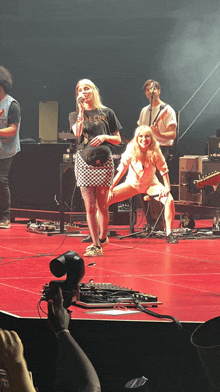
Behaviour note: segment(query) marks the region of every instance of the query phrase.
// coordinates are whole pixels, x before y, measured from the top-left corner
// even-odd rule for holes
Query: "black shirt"
[[[8,119],[8,125],[11,124],[15,124],[19,122],[21,118],[20,112],[20,108],[19,104],[15,101],[13,101],[10,106],[9,108]]]
[[[84,112],[83,133],[78,139],[78,149],[84,149],[85,145],[92,140],[96,136],[104,134],[108,135],[112,135],[121,130],[122,127],[115,114],[113,110],[109,108],[105,107],[101,109],[85,110]],[[75,124],[77,116],[77,112],[74,112],[69,115],[70,125],[71,129],[74,124]],[[112,148],[112,143],[104,142],[103,145],[107,145]]]

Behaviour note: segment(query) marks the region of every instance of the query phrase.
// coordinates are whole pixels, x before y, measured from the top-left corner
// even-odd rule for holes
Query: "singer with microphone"
[[[109,221],[109,215],[107,201],[108,200],[109,188],[112,184],[114,173],[114,164],[111,150],[113,145],[120,144],[121,140],[119,131],[122,129],[121,125],[112,109],[108,108],[102,104],[99,90],[91,80],[83,79],[76,84],[76,103],[77,111],[69,114],[70,127],[71,131],[76,135],[78,140],[75,164],[75,173],[77,184],[80,188],[86,210],[87,221],[93,244],[87,247],[84,256],[103,256],[103,248],[109,241],[106,235]]]

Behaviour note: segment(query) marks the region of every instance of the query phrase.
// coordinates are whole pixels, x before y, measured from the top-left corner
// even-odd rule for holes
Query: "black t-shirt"
[[[20,109],[20,108],[19,104],[15,101],[13,101],[10,106],[9,108],[8,119],[8,125],[11,124],[15,124],[19,122],[21,118]]]
[[[101,109],[87,110],[84,111],[84,115],[83,132],[81,136],[78,141],[78,149],[82,149],[86,147],[84,146],[89,143],[96,136],[104,134],[108,135],[112,135],[121,130],[122,127],[115,114],[113,110],[105,107]],[[76,121],[77,114],[74,112],[70,114],[69,118],[70,122],[70,128]],[[104,142],[103,145],[107,145],[112,148],[112,143]]]

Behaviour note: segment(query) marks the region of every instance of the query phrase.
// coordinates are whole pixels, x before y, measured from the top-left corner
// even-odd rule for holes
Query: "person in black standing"
[[[13,97],[9,95],[12,85],[12,77],[9,71],[1,65],[0,67],[0,229],[6,229],[10,228],[10,205],[9,172],[13,158],[20,150],[20,145],[19,134],[21,117],[20,114],[20,107],[17,101]]]

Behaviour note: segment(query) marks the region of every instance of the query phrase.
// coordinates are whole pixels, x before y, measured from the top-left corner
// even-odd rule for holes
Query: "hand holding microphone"
[[[84,99],[82,96],[80,97],[79,97],[76,103],[78,105],[81,103],[83,103]]]
[[[84,109],[83,104],[84,98],[81,96],[79,96],[76,102],[76,106],[78,107],[78,116],[76,121],[78,122],[78,123],[83,121],[84,113]]]

